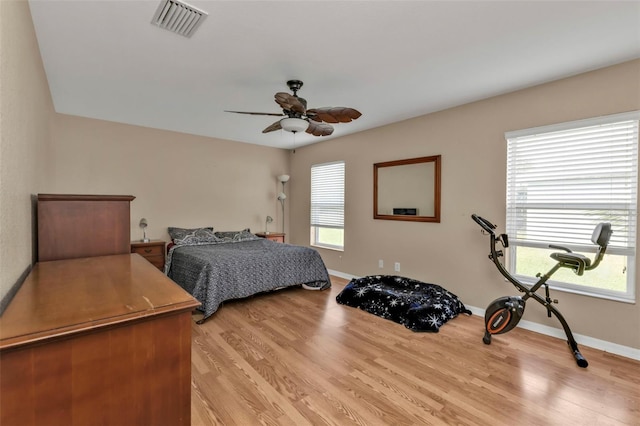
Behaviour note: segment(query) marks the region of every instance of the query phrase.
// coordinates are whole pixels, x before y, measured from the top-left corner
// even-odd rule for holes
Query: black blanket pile
[[[336,298],[338,303],[357,308],[381,317],[401,324],[413,331],[423,331],[438,332],[440,327],[449,320],[456,317],[459,313],[472,314],[456,296],[440,286],[398,276],[391,276],[379,275],[365,277],[351,280]]]

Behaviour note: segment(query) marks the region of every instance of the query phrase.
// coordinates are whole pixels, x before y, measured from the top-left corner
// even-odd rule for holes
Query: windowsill
[[[550,290],[558,291],[566,293],[575,294],[607,300],[624,303],[631,304],[636,304],[636,300],[634,297],[630,297],[596,293],[585,290],[576,289],[557,286],[549,283]],[[528,287],[532,287],[537,281],[530,277],[522,276],[516,276],[516,278]]]
[[[312,244],[311,242],[310,246],[317,248],[325,249],[334,251],[343,252],[344,252],[344,248],[335,247]]]

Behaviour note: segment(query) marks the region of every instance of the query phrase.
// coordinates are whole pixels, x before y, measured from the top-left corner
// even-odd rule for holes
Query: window
[[[602,263],[595,269],[578,276],[566,267],[558,271],[548,283],[554,287],[568,291],[620,300],[633,301],[635,297],[635,272],[637,209],[638,149],[638,123],[640,111],[597,118],[507,133],[507,232],[510,238],[508,265],[510,271],[526,282],[535,282],[537,272],[547,272],[555,262],[548,255],[557,250],[549,249],[549,244],[561,245],[593,259],[597,247],[590,240],[592,231],[600,221],[612,223],[613,234]]]
[[[345,164],[343,161],[314,165],[311,168],[311,245],[321,247],[340,250],[344,250],[344,212]]]

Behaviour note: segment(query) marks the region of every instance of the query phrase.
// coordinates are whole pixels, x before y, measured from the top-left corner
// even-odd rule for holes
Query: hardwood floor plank
[[[197,425],[451,425],[637,425],[640,417],[640,362],[585,347],[580,348],[590,364],[587,370],[577,367],[565,341],[518,328],[494,337],[491,345],[482,344],[483,319],[476,316],[459,316],[442,326],[439,333],[414,333],[401,325],[337,303],[334,299],[348,281],[332,276],[333,287],[327,291],[309,291],[292,288],[227,303],[202,325],[193,324],[192,355],[192,424]]]
[[[215,376],[206,374],[202,375],[196,373],[192,373],[192,425],[214,425],[233,424],[233,418],[227,410],[228,407],[222,405],[222,401],[218,399],[219,388],[216,388],[217,382]]]
[[[353,386],[355,395],[362,395],[375,403],[377,417],[386,424],[448,424],[442,420],[438,418],[443,406],[431,398],[425,398],[417,399],[412,396],[413,392],[406,389],[398,383],[388,380],[383,380],[379,375],[367,374],[369,371],[355,371],[350,375],[351,381],[343,380],[344,386]],[[397,405],[404,405],[406,413],[399,416],[397,412]]]

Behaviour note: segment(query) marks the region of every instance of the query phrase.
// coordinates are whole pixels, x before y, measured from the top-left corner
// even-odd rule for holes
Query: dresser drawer
[[[145,257],[154,256],[158,255],[163,256],[164,254],[164,244],[162,245],[156,245],[142,246],[132,247],[132,253],[137,253]]]

